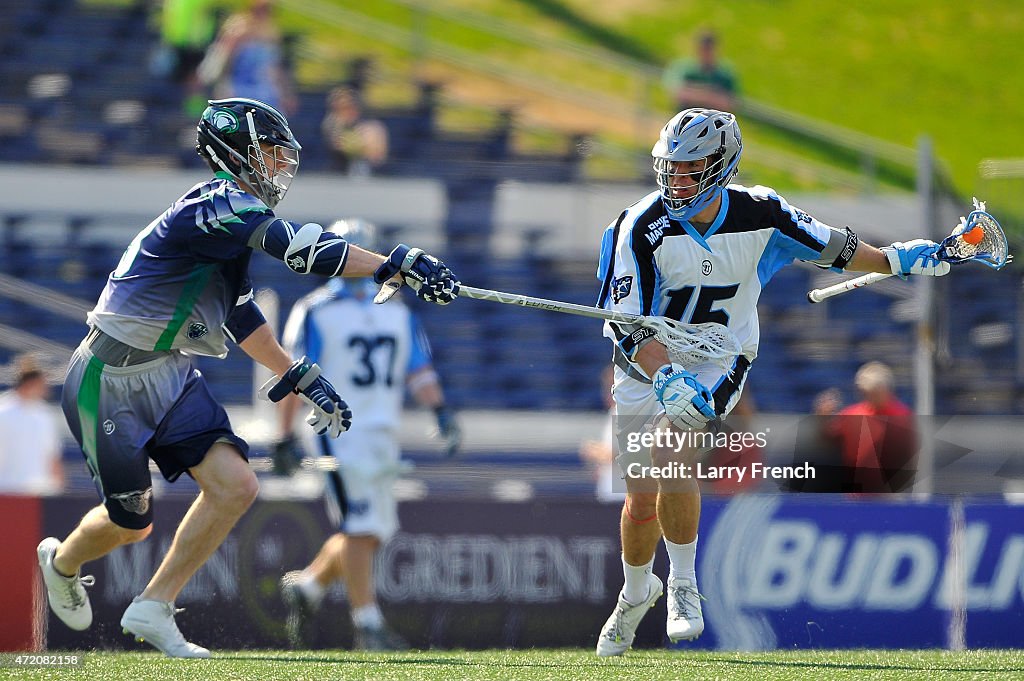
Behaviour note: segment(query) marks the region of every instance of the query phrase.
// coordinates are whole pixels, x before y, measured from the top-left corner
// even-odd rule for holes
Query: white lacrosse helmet
[[[334,221],[327,230],[342,237],[350,244],[355,245],[366,250],[377,252],[380,247],[378,240],[378,230],[375,224],[363,219],[354,217]]]
[[[738,124],[733,114],[712,109],[692,108],[679,112],[662,129],[658,140],[652,150],[657,181],[663,202],[669,215],[676,220],[686,220],[698,213],[717,197],[736,174],[742,150],[742,140]],[[674,162],[696,161],[707,158],[705,167],[698,178],[693,174],[675,171]],[[673,177],[694,181],[689,186],[697,185],[695,195],[685,198],[675,198],[673,193],[688,185],[678,185],[673,189]]]

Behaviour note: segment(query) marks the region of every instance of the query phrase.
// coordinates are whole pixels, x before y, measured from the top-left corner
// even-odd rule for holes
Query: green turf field
[[[285,680],[364,679],[382,681],[416,679],[557,680],[585,681],[607,679],[667,680],[672,679],[754,679],[761,681],[788,679],[1017,679],[1024,678],[1024,651],[969,651],[954,653],[939,651],[794,651],[759,653],[633,651],[621,658],[599,659],[589,650],[521,650],[513,651],[421,651],[392,654],[357,653],[344,651],[252,651],[222,652],[213,660],[170,660],[154,653],[85,653],[84,664],[77,667],[0,667],[0,679],[120,679],[126,681],[151,681],[205,679],[259,681]]]

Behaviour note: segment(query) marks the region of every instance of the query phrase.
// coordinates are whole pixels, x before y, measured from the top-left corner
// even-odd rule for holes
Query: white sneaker
[[[664,591],[664,586],[660,578],[653,574],[648,574],[649,591],[646,599],[638,604],[632,604],[625,600],[622,591],[619,595],[617,606],[602,628],[596,648],[596,655],[603,657],[620,655],[630,648],[634,640],[637,627],[644,616],[662,595]]]
[[[703,597],[699,594],[695,580],[687,578],[675,578],[668,581],[668,612],[666,630],[669,639],[674,643],[680,640],[692,640],[701,635],[704,629],[704,624],[701,607],[701,601]]]
[[[175,623],[174,616],[177,611],[172,603],[152,600],[134,600],[125,611],[120,622],[125,634],[134,635],[137,641],[149,643],[169,657],[188,658],[210,658],[209,650],[186,641]]]
[[[83,577],[79,573],[72,577],[66,577],[58,572],[53,565],[54,554],[61,543],[56,537],[49,537],[40,542],[37,548],[38,561],[47,590],[49,605],[58,618],[73,630],[82,631],[88,628],[92,621],[92,610],[88,595],[84,587],[94,585],[95,579],[91,575]]]

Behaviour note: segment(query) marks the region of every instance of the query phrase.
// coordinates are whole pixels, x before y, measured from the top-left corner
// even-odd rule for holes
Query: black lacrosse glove
[[[445,447],[445,452],[448,457],[454,456],[461,445],[462,439],[462,432],[453,410],[445,406],[440,406],[435,409],[439,437],[444,441]]]
[[[295,362],[281,378],[274,377],[261,387],[260,396],[277,403],[290,393],[298,394],[300,398],[313,409],[305,421],[320,435],[325,434],[333,438],[348,430],[351,425],[352,414],[346,402],[341,399],[334,388],[327,379],[321,376],[321,368],[306,357]]]
[[[289,476],[299,468],[303,455],[298,441],[294,434],[290,434],[272,444],[270,451],[273,467],[274,475]]]
[[[399,244],[390,254],[388,258],[374,273],[374,281],[378,284],[382,284],[398,274],[404,283],[410,287],[421,300],[441,305],[447,305],[458,296],[459,281],[448,267],[441,261],[417,248],[411,248],[404,244]]]

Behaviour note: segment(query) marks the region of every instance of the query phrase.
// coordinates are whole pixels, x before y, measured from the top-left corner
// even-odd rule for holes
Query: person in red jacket
[[[915,475],[918,440],[914,412],[894,395],[892,370],[884,363],[873,361],[862,366],[855,375],[854,383],[864,400],[840,410],[826,426],[826,434],[839,444],[845,471],[844,491],[868,493],[898,492],[910,489]]]

